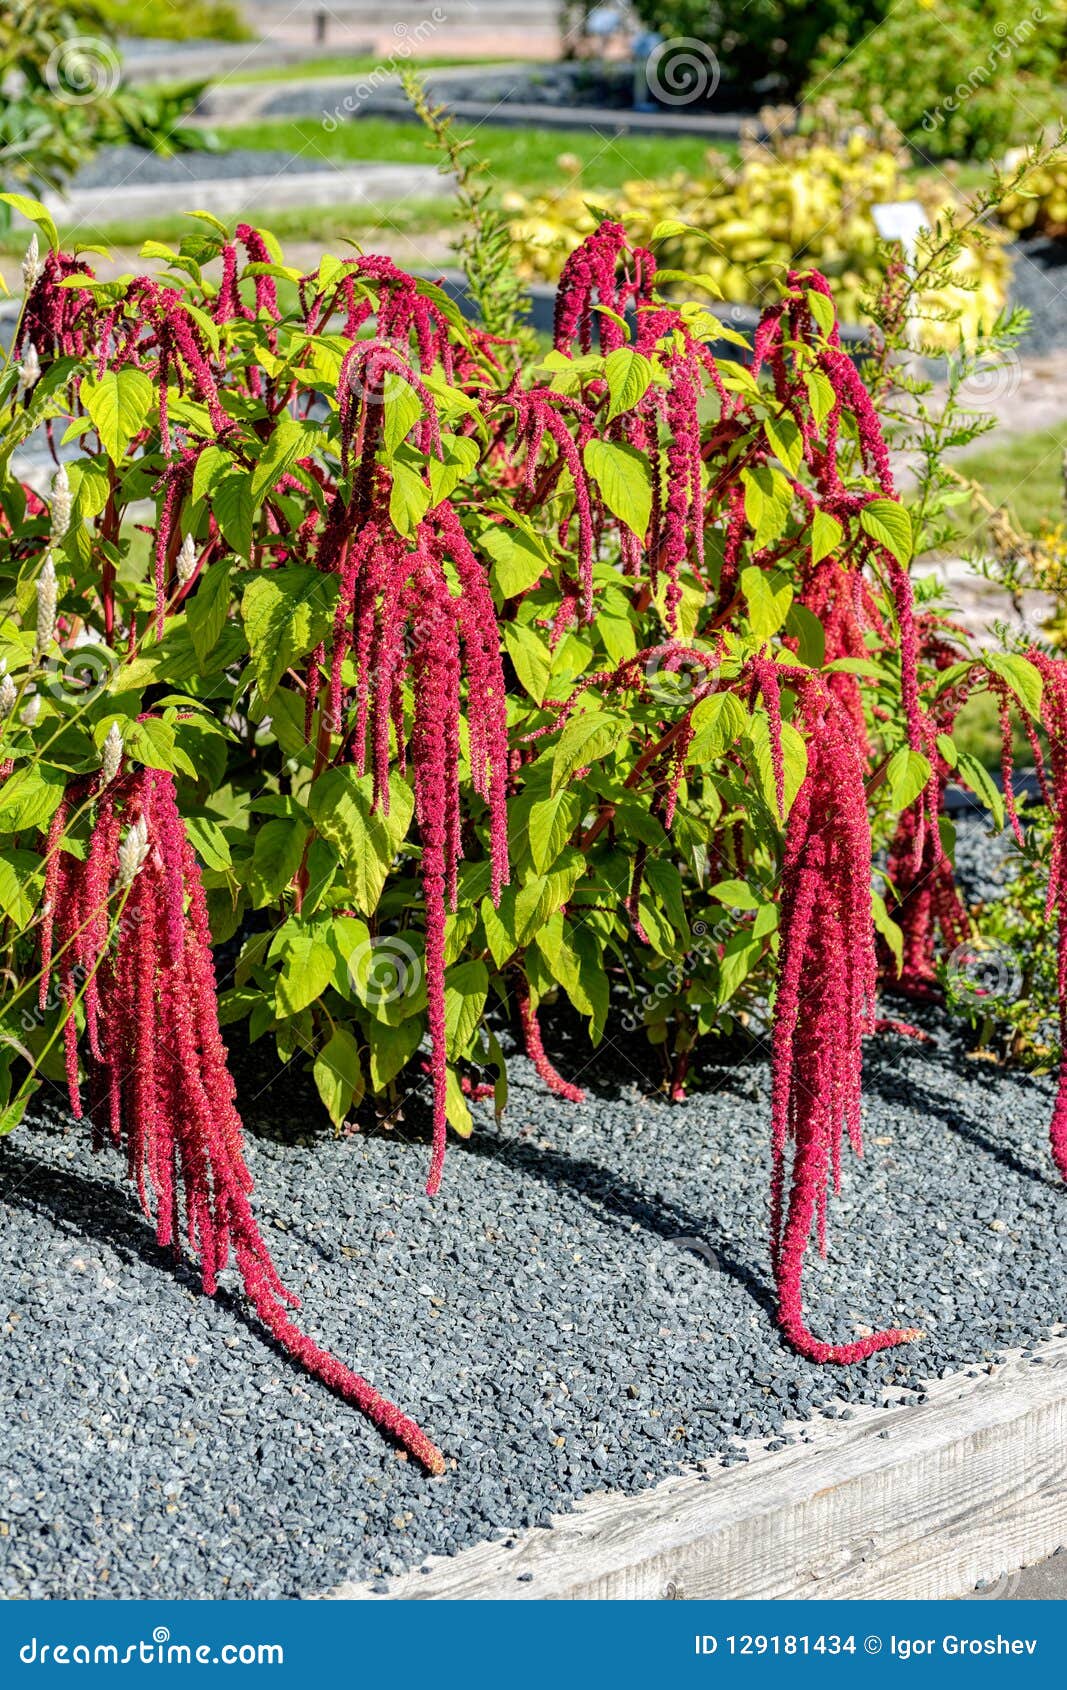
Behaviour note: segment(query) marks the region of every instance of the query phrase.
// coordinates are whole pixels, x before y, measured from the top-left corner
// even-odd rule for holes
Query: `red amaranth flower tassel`
[[[807,775],[788,818],[782,879],[780,972],[773,1043],[772,1143],[772,1257],[779,1300],[779,1324],[794,1347],[813,1361],[850,1363],[919,1335],[913,1330],[890,1329],[850,1343],[828,1344],[814,1337],[806,1324],[802,1301],[802,1261],[814,1228],[824,1249],[828,1192],[840,1184],[840,1135],[844,1125],[858,1154],[861,1148],[861,1075],[863,1034],[872,1030],[875,995],[875,954],[870,896],[871,845],[862,767],[849,720],[832,696],[807,672],[790,673],[809,732]],[[787,1144],[793,1145],[790,1185],[786,1196]]]
[[[95,1143],[102,1143],[105,1113],[112,1139],[125,1150],[128,1170],[161,1244],[178,1246],[180,1206],[188,1247],[200,1259],[204,1293],[211,1295],[232,1250],[247,1293],[259,1316],[283,1348],[314,1376],[349,1400],[433,1474],[444,1472],[443,1455],[401,1410],[298,1329],[288,1312],[299,1300],[282,1285],[251,1210],[252,1183],[242,1150],[243,1131],[219,1026],[206,901],[197,861],[185,835],[170,774],[145,769],[118,775],[98,798],[98,818],[86,860],[58,852],[55,968],[67,1014],[68,1075],[77,1104],[78,1059],[73,984],[88,975],[94,991],[92,1012],[86,995]],[[84,783],[70,798],[82,802],[93,795],[94,783]]]
[[[517,995],[526,1054],[538,1074],[550,1091],[570,1102],[579,1104],[585,1101],[586,1094],[583,1089],[564,1079],[557,1071],[544,1050],[537,1014],[526,978],[520,972],[518,976]]]

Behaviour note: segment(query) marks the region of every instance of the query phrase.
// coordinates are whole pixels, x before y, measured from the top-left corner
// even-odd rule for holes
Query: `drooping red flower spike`
[[[805,1319],[802,1297],[803,1260],[813,1230],[824,1250],[829,1190],[840,1188],[840,1138],[844,1127],[857,1153],[861,1151],[862,1038],[873,1029],[876,977],[870,882],[871,844],[862,765],[848,715],[810,670],[779,674],[795,692],[808,735],[808,770],[788,817],[781,884],[781,953],[773,1038],[771,1243],[781,1328],[798,1351],[815,1362],[851,1363],[918,1336],[913,1329],[889,1329],[849,1343],[830,1344],[813,1337]],[[787,1189],[787,1159],[793,1149]]]
[[[537,1013],[526,977],[520,970],[517,974],[517,999],[526,1054],[538,1075],[549,1090],[569,1102],[579,1104],[586,1100],[586,1092],[559,1074],[544,1049]]]
[[[923,793],[901,813],[889,850],[887,906],[903,932],[903,953],[898,973],[885,948],[882,953],[887,987],[919,1001],[941,998],[936,966],[939,948],[949,954],[971,936],[971,921],[956,884],[953,866],[943,847],[938,819],[944,814],[946,789],[953,774],[938,743],[941,735],[949,735],[970,688],[965,681],[944,690],[927,689],[922,716],[923,747],[932,769],[931,779]],[[945,636],[962,631],[953,624],[939,624],[928,614],[916,620],[919,651],[924,662],[940,672],[956,664],[961,654]]]
[[[71,255],[49,251],[40,262],[38,274],[26,297],[14,349],[16,357],[32,344],[41,358],[50,361],[64,356],[81,357],[96,345],[98,312],[92,292],[87,289],[60,285],[70,278],[81,275],[91,282],[95,273],[81,260]]]
[[[877,412],[853,362],[842,347],[830,286],[819,271],[789,271],[784,298],[765,312],[754,340],[753,373],[757,375],[765,365],[772,374],[777,399],[789,410],[800,431],[814,488],[793,481],[795,492],[843,526],[853,527],[852,568],[858,576],[867,561],[878,562],[892,595],[898,623],[903,703],[910,745],[917,750],[925,749],[918,690],[918,640],[909,572],[886,547],[854,522],[874,499],[896,497],[890,457]],[[838,462],[840,427],[846,409],[854,421],[864,467],[877,484],[877,492],[846,488]],[[822,427],[821,444],[807,373],[790,355],[797,340],[814,347],[816,366],[834,397]],[[830,330],[824,334],[814,314],[811,295],[825,299],[831,319]],[[853,603],[858,612],[868,602],[861,590]]]
[[[466,715],[472,785],[489,810],[490,895],[496,901],[509,876],[505,790],[508,762],[506,696],[495,610],[485,573],[448,501],[433,507],[410,542],[391,531],[385,507],[352,538],[335,543],[346,512],[338,501],[323,537],[318,564],[334,569],[341,583],[324,703],[328,728],[343,733],[342,752],[362,773],[369,767],[373,774],[375,803],[388,811],[392,735],[402,769],[410,752],[422,854],[420,868],[425,908],[425,958],[434,1096],[433,1152],[427,1190],[432,1196],[440,1187],[446,1141],[445,925],[448,908],[455,907],[458,865],[463,856],[460,803],[460,717]],[[308,677],[309,722],[318,689],[325,652],[313,658]],[[358,678],[350,694],[343,684],[344,662],[351,653]],[[410,683],[414,711],[409,735],[405,727],[404,684]],[[368,482],[370,500],[379,502],[373,475]]]
[[[200,1262],[203,1290],[211,1296],[232,1252],[246,1292],[259,1317],[283,1349],[309,1372],[352,1403],[434,1475],[444,1471],[443,1455],[401,1410],[301,1331],[290,1316],[299,1301],[281,1282],[251,1210],[252,1181],[243,1157],[242,1128],[217,1016],[216,988],[206,903],[200,872],[178,811],[172,775],[145,768],[121,773],[100,791],[98,776],[68,793],[70,804],[96,797],[96,818],[86,858],[58,849],[63,823],[54,824],[48,841],[52,915],[47,945],[55,947],[54,971],[66,1012],[67,1069],[74,1112],[82,1116],[75,1003],[78,981],[85,981],[84,1012],[94,1145],[99,1149],[108,1137],[121,1150],[160,1245],[180,1248],[182,1238]]]
[[[593,325],[598,322],[601,349],[607,353],[625,344],[626,330],[605,312],[623,316],[629,307],[650,301],[657,260],[649,250],[632,246],[622,225],[606,219],[569,255],[561,274],[556,299],[554,342],[558,350],[567,350],[576,339],[584,353],[591,349]]]

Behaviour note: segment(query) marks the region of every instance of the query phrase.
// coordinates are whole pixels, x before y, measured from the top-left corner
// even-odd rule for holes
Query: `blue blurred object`
[[[657,31],[641,31],[632,42],[632,54],[634,62],[634,82],[633,105],[637,112],[653,112],[660,109],[653,96],[648,82],[647,65],[653,54],[663,45],[664,39]]]
[[[589,35],[607,37],[624,27],[626,20],[624,9],[607,5],[598,5],[591,8],[586,21],[586,30]]]

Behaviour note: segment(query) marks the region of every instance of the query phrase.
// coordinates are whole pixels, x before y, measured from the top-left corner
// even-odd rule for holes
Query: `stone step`
[[[452,183],[432,166],[380,163],[366,163],[328,171],[290,171],[192,182],[178,191],[172,186],[145,183],[74,189],[64,195],[45,195],[46,205],[61,226],[77,228],[141,221],[176,211],[203,209],[225,220],[243,216],[258,219],[272,211],[291,208],[384,205],[405,201],[446,198],[453,193]]]

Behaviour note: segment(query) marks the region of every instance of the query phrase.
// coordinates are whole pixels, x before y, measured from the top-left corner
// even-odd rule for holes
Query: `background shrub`
[[[170,0],[97,0],[100,11],[118,31],[125,35],[149,38],[181,40],[203,38],[236,42],[251,39],[251,33],[238,5],[228,0],[181,0],[181,4],[172,4]]]
[[[808,98],[831,91],[840,107],[868,120],[888,115],[915,148],[928,157],[994,157],[1014,142],[1033,141],[1044,124],[1060,119],[1064,110],[1063,66],[1067,47],[1067,7],[1059,0],[1025,10],[1007,0],[939,0],[935,9],[923,0],[899,0],[866,40],[853,28],[840,27],[827,37],[814,57],[803,91]]]
[[[918,184],[904,175],[906,157],[892,136],[849,130],[831,113],[823,130],[802,136],[788,132],[792,114],[762,113],[773,131],[769,142],[746,144],[740,164],[731,163],[720,151],[709,151],[707,173],[693,178],[678,173],[663,182],[639,180],[626,184],[617,196],[600,196],[644,240],[665,221],[686,227],[661,245],[663,267],[703,273],[728,301],[763,304],[773,300],[784,271],[796,261],[815,264],[832,280],[838,307],[847,322],[861,319],[864,299],[879,282],[886,259],[870,208],[880,201],[920,197],[929,212],[930,226],[963,203],[941,178]],[[947,348],[992,322],[1004,305],[1010,268],[1002,237],[992,234],[968,238],[957,255],[951,277],[941,275],[937,290],[924,289],[924,307],[946,320],[926,325],[927,341]],[[595,225],[597,213],[577,180],[573,187],[527,200],[512,195],[507,203],[516,216],[514,235],[525,274],[542,279],[557,278],[568,254]]]
[[[751,0],[743,7],[716,0],[637,0],[636,9],[643,22],[666,38],[689,37],[707,42],[715,50],[723,76],[751,88],[774,86],[789,96],[799,91],[820,41],[837,28],[855,43],[886,12],[887,0]]]
[[[103,145],[125,142],[161,152],[175,152],[206,145],[204,133],[178,123],[202,91],[197,85],[182,88],[130,87],[121,83],[119,54],[110,22],[96,5],[80,0],[14,0],[0,10],[0,83],[5,91],[0,110],[0,183],[4,188],[59,189]],[[66,101],[56,95],[66,82],[78,97]],[[9,226],[8,207],[0,204],[0,229]]]

